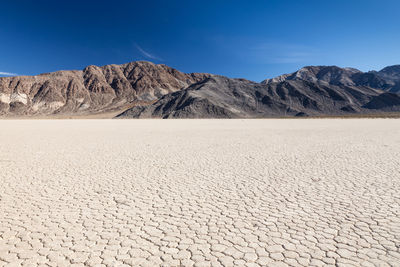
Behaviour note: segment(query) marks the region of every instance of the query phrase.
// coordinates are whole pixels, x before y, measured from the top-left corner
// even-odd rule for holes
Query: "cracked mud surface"
[[[74,120],[0,121],[0,266],[257,266],[400,266],[400,121],[387,119],[357,119],[353,120],[313,119],[309,120]]]

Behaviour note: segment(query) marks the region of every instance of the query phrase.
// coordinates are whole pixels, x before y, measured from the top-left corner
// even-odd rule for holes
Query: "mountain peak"
[[[379,73],[389,75],[394,75],[400,77],[400,65],[391,65],[393,66],[388,66],[379,71]]]
[[[278,82],[285,80],[303,80],[313,82],[323,82],[331,84],[354,85],[350,77],[355,74],[362,73],[362,72],[356,69],[352,68],[341,68],[337,66],[305,66],[297,71],[290,74],[286,74],[279,76],[275,78],[265,80],[261,83],[268,84]]]
[[[114,64],[101,66],[89,65],[81,71],[60,71],[33,76],[20,76],[0,78],[0,114],[33,115],[44,115],[58,113],[82,114],[104,112],[122,108],[127,105],[131,105],[136,102],[151,102],[166,94],[180,90],[209,76],[208,74],[201,74],[195,73],[187,74],[162,64],[157,64],[147,61],[137,61],[118,65]]]
[[[333,85],[358,86],[364,86],[387,91],[396,92],[400,92],[400,65],[395,65],[393,66],[389,66],[378,72],[376,71],[363,72],[354,68],[343,68],[336,66],[306,66],[293,73],[279,76],[271,79],[267,79],[262,82],[264,84],[268,84],[280,82],[287,80],[301,80],[319,83],[323,83]]]

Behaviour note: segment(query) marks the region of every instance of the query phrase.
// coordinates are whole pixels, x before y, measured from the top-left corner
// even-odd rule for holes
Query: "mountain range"
[[[259,83],[242,79],[234,79],[222,76],[204,73],[184,73],[165,65],[142,61],[119,65],[89,66],[81,71],[61,71],[33,76],[0,77],[0,115],[9,117],[18,116],[72,116],[113,113],[118,118],[251,118],[309,116],[334,116],[370,114],[379,114],[400,112],[400,65],[390,66],[378,71],[363,72],[352,68],[341,68],[334,66],[309,66],[292,73],[265,80]]]

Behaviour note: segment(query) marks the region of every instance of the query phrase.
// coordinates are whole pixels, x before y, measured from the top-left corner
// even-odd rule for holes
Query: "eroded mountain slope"
[[[121,108],[128,103],[141,102],[151,102],[166,94],[180,90],[194,83],[202,80],[210,75],[196,73],[186,74],[165,65],[157,65],[150,62],[140,61],[121,65],[89,66],[81,71],[61,71],[33,76],[23,76],[0,78],[0,114],[7,115],[33,115],[68,114],[103,112],[108,110]]]
[[[231,118],[249,118],[295,116],[339,115],[372,112],[370,101],[385,92],[368,87],[360,86],[331,85],[302,80],[290,80],[266,84],[262,84],[240,79],[231,79],[220,76],[212,76],[183,90],[166,95],[151,105],[134,107],[117,116],[123,118]],[[396,102],[399,97],[396,93],[392,98],[393,110],[400,109],[400,105]]]

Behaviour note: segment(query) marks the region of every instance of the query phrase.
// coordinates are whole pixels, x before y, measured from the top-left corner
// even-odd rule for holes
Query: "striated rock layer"
[[[33,76],[25,76],[0,78],[0,115],[35,115],[62,114],[72,114],[102,112],[109,110],[122,108],[127,105],[137,102],[151,102],[166,94],[177,91],[203,79],[210,75],[196,73],[186,74],[165,65],[157,65],[150,62],[140,61],[121,65],[89,66],[81,71],[61,71]]]

